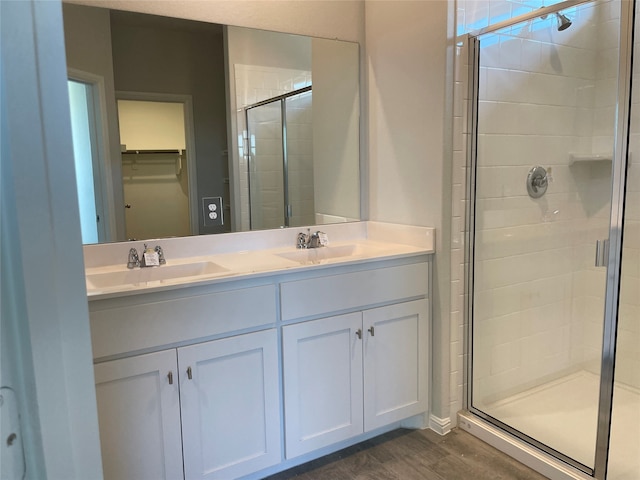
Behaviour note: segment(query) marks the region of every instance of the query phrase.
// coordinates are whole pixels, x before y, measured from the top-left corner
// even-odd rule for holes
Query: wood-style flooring
[[[444,437],[430,430],[409,430],[399,429],[310,462],[269,477],[266,480],[351,480],[501,480],[542,480],[546,478],[464,431],[456,429]]]

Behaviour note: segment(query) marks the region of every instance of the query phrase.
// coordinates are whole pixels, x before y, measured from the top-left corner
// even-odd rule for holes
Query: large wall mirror
[[[280,33],[66,3],[63,8],[73,138],[83,239],[85,243],[148,239],[353,221],[360,220],[359,127],[359,51],[356,43]]]

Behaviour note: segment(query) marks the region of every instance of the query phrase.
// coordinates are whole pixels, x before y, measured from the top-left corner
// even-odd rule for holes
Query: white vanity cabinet
[[[204,479],[235,479],[278,463],[281,459],[280,432],[281,418],[280,414],[277,337],[275,329],[237,336],[178,349],[178,362],[180,374],[180,396],[185,479],[189,480]]]
[[[100,363],[94,366],[104,480],[117,479],[164,480],[182,479],[183,475],[179,392],[176,349]]]
[[[427,411],[429,323],[429,307],[428,300],[424,299],[363,311],[364,377],[364,429],[368,431]]]
[[[105,479],[234,479],[278,463],[281,459],[277,337],[275,329],[241,335],[190,346],[95,364],[96,388]]]
[[[293,458],[427,411],[428,407],[428,374],[429,306],[427,296],[428,266],[422,263],[306,280],[282,289],[282,313],[298,310],[298,304],[308,306],[306,297],[323,291],[325,302],[311,302],[311,308],[328,310],[372,304],[379,298],[376,287],[373,292],[368,287],[379,282],[388,297],[395,296],[395,300],[423,296],[420,299],[287,325],[283,327],[283,367],[286,458]],[[341,286],[354,281],[350,290]]]
[[[100,431],[105,479],[250,479],[255,480],[400,425],[401,421],[428,411],[429,288],[430,260],[423,256],[275,272],[255,278],[95,299],[89,303]]]
[[[362,332],[362,313],[352,313],[283,327],[283,368],[285,416],[286,457],[291,458],[352,437],[363,432],[363,410],[362,343],[356,332]]]
[[[235,479],[278,463],[282,460],[281,431],[280,384],[278,349],[276,286],[272,281],[248,283],[234,283],[104,299],[89,303],[93,352],[97,362],[95,366],[96,387],[105,479]]]

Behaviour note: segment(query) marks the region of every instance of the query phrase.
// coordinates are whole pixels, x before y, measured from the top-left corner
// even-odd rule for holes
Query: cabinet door
[[[181,433],[176,351],[172,349],[155,353],[97,364],[94,368],[104,476],[105,480],[144,479],[183,479]]]
[[[291,458],[354,436],[363,432],[362,396],[362,337],[362,313],[355,313],[292,325],[283,328],[283,354],[286,455]]]
[[[228,338],[177,349],[180,375],[185,477],[189,479],[233,479],[278,463],[281,459],[280,428],[281,420],[280,413],[277,339],[276,330],[265,331]]]
[[[428,367],[428,337],[429,333],[428,300],[419,300],[365,311],[363,315],[364,335],[364,377],[365,393],[364,414],[366,431],[427,411]]]

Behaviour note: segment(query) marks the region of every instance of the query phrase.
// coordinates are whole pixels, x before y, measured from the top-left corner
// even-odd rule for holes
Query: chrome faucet
[[[142,257],[141,259],[136,249],[132,248],[129,250],[127,266],[128,269],[132,269],[138,267],[148,267],[166,264],[166,260],[161,246],[155,246],[154,250],[148,247],[145,243],[142,252]],[[147,259],[146,254],[156,254],[158,258],[157,263],[153,262],[154,263],[147,264]]]
[[[132,269],[135,267],[140,267],[140,261],[138,253],[136,249],[132,248],[129,250],[127,266],[128,269]]]
[[[318,248],[324,246],[321,242],[320,239],[320,233],[322,232],[316,231],[309,237],[308,244],[308,248]]]
[[[297,241],[296,248],[301,249],[312,249],[322,247],[325,245],[321,237],[327,237],[323,232],[317,231],[313,233],[310,232],[310,229],[307,229],[307,233],[302,232],[298,233],[297,237]]]

